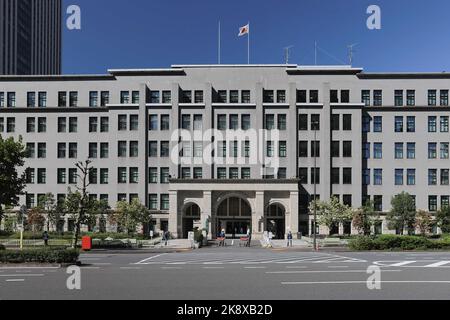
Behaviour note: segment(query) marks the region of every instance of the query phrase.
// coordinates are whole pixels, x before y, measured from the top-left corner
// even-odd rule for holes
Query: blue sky
[[[380,0],[376,1],[356,0],[123,0],[64,0],[64,11],[71,4],[80,5],[82,14],[82,30],[69,32],[64,23],[63,40],[63,73],[105,73],[107,68],[134,68],[167,67],[173,64],[217,64],[218,20],[222,26],[222,63],[227,64],[247,63],[247,39],[237,37],[238,28],[251,21],[251,63],[283,63],[283,47],[293,45],[290,63],[305,65],[314,64],[314,41],[334,58],[319,51],[318,64],[340,64],[340,60],[347,63],[347,45],[357,43],[353,66],[363,67],[367,71],[450,71],[450,20],[448,16],[450,0]],[[367,7],[373,4],[380,5],[382,16],[382,30],[370,30],[366,28]]]

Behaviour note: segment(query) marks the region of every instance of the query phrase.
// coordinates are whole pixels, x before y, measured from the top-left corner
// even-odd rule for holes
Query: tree
[[[94,229],[97,223],[97,218],[102,218],[109,213],[110,208],[108,203],[106,200],[102,200],[90,199],[86,216],[86,223],[89,227],[90,231]]]
[[[47,231],[50,231],[50,225],[54,225],[55,229],[58,223],[64,215],[64,213],[60,209],[56,203],[54,195],[52,193],[48,193],[40,197],[39,202],[39,206],[46,215],[47,217]]]
[[[374,209],[374,204],[371,200],[362,207],[354,211],[353,218],[352,222],[354,227],[358,230],[359,234],[365,235],[367,236],[371,234],[371,229],[375,222],[377,215]]]
[[[335,225],[341,223],[351,220],[353,215],[352,209],[350,207],[343,204],[336,197],[332,197],[329,202],[323,201],[317,201],[316,206],[318,215],[318,219],[317,223],[327,227],[331,230]],[[310,205],[310,211],[313,212],[314,210],[314,201],[312,201]]]
[[[429,232],[431,231],[433,224],[433,218],[431,214],[430,213],[423,210],[419,210],[418,212],[417,210],[416,216],[415,227],[419,229],[422,236],[424,236]]]
[[[36,207],[29,210],[27,216],[27,220],[28,224],[31,228],[32,233],[33,232],[38,232],[42,231],[43,227],[45,224],[45,218],[42,214],[42,210],[38,207]]]
[[[18,172],[17,169],[24,166],[26,155],[26,150],[21,137],[16,141],[12,137],[5,140],[0,136],[0,225],[4,214],[3,207],[4,206],[18,205],[18,195],[20,195],[25,187],[25,172],[21,176]]]
[[[445,233],[450,233],[450,208],[449,206],[445,206],[441,208],[437,215],[437,224],[444,234]]]
[[[134,199],[131,203],[125,202],[124,201],[117,203],[116,211],[111,214],[110,219],[111,222],[118,225],[126,231],[128,235],[135,233],[138,225],[144,225],[151,222],[151,216],[150,212],[138,199]]]
[[[386,218],[390,229],[394,229],[399,230],[402,236],[406,227],[410,233],[414,229],[416,213],[416,209],[413,197],[409,193],[403,192],[392,198],[391,204],[392,208],[388,214]]]

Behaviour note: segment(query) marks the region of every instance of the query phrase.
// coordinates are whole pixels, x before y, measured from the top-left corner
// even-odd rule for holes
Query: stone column
[[[204,233],[205,240],[212,240],[213,238],[213,234],[211,226],[212,226],[212,192],[210,191],[204,191],[203,199],[204,205],[202,209],[201,216],[201,222],[202,228],[207,228],[207,234]]]
[[[178,238],[184,236],[182,235],[181,224],[181,218],[179,214],[178,201],[178,192],[176,191],[170,191],[169,194],[170,207],[169,216],[169,227],[168,225],[169,231],[174,238]]]
[[[258,191],[257,193],[256,191],[255,208],[255,212],[253,212],[252,219],[252,235],[254,239],[261,239],[264,232],[264,200],[265,202],[264,196],[264,192]]]
[[[299,192],[297,191],[292,191],[294,192],[290,192],[290,200],[289,217],[287,217],[286,216],[287,228],[286,233],[289,231],[293,232],[292,233],[294,238],[297,238],[298,233],[299,229],[298,230],[299,222],[299,214],[298,210],[299,206]],[[288,223],[288,218],[289,218],[289,222]]]

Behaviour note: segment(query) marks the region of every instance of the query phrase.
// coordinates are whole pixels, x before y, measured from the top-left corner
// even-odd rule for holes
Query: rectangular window
[[[194,97],[194,102],[198,104],[200,104],[204,103],[203,91],[201,91],[197,90],[196,92],[195,90]]]
[[[5,92],[0,92],[0,107],[4,107],[5,106],[4,93]]]
[[[404,131],[403,130],[404,120],[402,116],[396,116],[395,119],[395,131],[396,133],[400,133]]]
[[[118,131],[126,131],[127,129],[127,115],[118,115]]]
[[[158,91],[151,91],[150,94],[150,103],[155,104],[159,104],[160,102],[160,92]]]
[[[149,209],[152,210],[158,210],[158,198],[157,194],[150,194],[149,197]]]
[[[223,180],[227,178],[227,173],[226,168],[218,168],[217,171],[217,178]]]
[[[91,168],[89,171],[89,183],[92,184],[97,184],[98,182],[98,170],[95,168]]]
[[[371,170],[369,169],[363,169],[362,181],[363,185],[366,185],[364,186],[370,185],[370,174]]]
[[[343,157],[346,158],[351,158],[352,156],[352,141],[344,141],[343,144]]]
[[[381,169],[374,169],[374,185],[376,185],[381,186],[383,183],[383,170]]]
[[[241,116],[241,126],[242,130],[246,131],[250,129],[251,127],[251,116],[247,114],[245,114]]]
[[[138,91],[132,91],[132,104],[139,104],[140,100],[140,92]]]
[[[330,93],[330,102],[333,103],[339,103],[338,92],[338,90],[331,90]]]
[[[382,106],[382,90],[374,90],[374,106]]]
[[[307,91],[305,90],[297,90],[297,103],[307,103]]]
[[[31,159],[35,158],[35,144],[33,143],[27,143],[26,146],[26,152],[27,158]]]
[[[437,202],[438,204],[437,196],[429,196],[429,211],[432,212],[436,212],[438,211],[438,207]]]
[[[275,128],[275,115],[271,114],[267,114],[265,118],[265,126],[266,130],[274,130]]]
[[[72,107],[77,107],[78,103],[78,92],[72,91],[73,92],[69,92],[69,106]]]
[[[308,129],[308,115],[306,114],[303,114],[299,115],[299,130],[302,131],[307,131]]]
[[[203,156],[203,142],[201,141],[195,141],[194,144],[194,157],[197,158],[202,158]]]
[[[92,107],[98,107],[98,92],[96,91],[90,91],[89,94],[89,106]]]
[[[416,157],[416,143],[407,143],[407,158],[410,159],[415,159]]]
[[[243,90],[241,93],[241,103],[248,104],[250,103],[250,99],[251,95],[249,90]]]
[[[44,168],[41,168],[37,169],[38,176],[37,181],[38,184],[46,184],[46,169]]]
[[[238,130],[239,128],[239,116],[235,114],[233,114],[229,116],[229,126],[230,130]]]
[[[66,158],[66,143],[58,143],[57,148],[58,146],[58,158],[61,159]]]
[[[182,142],[182,148],[180,156],[186,158],[191,158],[192,156],[191,141],[186,141]]]
[[[156,168],[149,168],[149,183],[152,184],[157,184],[158,182],[158,169]]]
[[[440,129],[441,133],[448,133],[449,131],[449,116],[442,116],[440,119]]]
[[[15,132],[15,118],[7,118],[7,133],[11,133]]]
[[[376,116],[372,119],[374,119],[374,132],[377,133],[381,133],[383,130],[383,120],[382,116]]]
[[[169,196],[168,194],[161,194],[160,199],[160,208],[162,211],[166,211],[169,210],[170,207]]]
[[[66,169],[57,169],[57,183],[60,184],[66,184]]]
[[[103,168],[101,169],[100,170],[100,184],[105,185],[109,183],[109,170],[107,168]]]
[[[46,125],[47,121],[46,121],[47,119],[43,117],[39,117],[38,120],[38,132],[41,133],[45,133],[46,131],[47,126]]]
[[[277,103],[286,103],[286,91],[284,90],[278,90],[277,93]]]
[[[127,183],[127,168],[121,167],[119,167],[118,170],[118,183],[123,184]]]
[[[170,176],[169,172],[169,168],[161,168],[160,173],[160,183],[163,184],[168,184],[169,182]]]
[[[403,154],[404,148],[404,144],[402,143],[395,143],[395,159],[402,159],[404,158]]]
[[[437,185],[437,169],[429,169],[428,172],[428,184],[429,186],[433,186]]]
[[[263,95],[263,102],[266,103],[274,103],[274,91],[272,90],[264,90]]]
[[[89,143],[89,157],[90,159],[94,159],[98,157],[98,147],[97,143]]]
[[[139,125],[139,116],[137,115],[130,115],[130,131],[138,131]]]
[[[441,90],[440,93],[440,105],[443,106],[448,106],[449,104],[449,90]]]
[[[203,177],[203,169],[201,168],[194,168],[193,173],[193,178],[199,180],[197,179],[202,179]]]
[[[181,172],[182,179],[191,179],[191,168],[182,168],[181,170],[182,174]]]
[[[415,106],[415,90],[407,90],[407,106]]]
[[[110,95],[109,91],[102,91],[101,94],[101,106],[104,107],[109,104],[109,95]]]
[[[416,117],[414,116],[408,116],[407,119],[407,132],[410,133],[414,133],[416,130],[415,125],[416,121]]]
[[[408,169],[407,172],[407,185],[412,186],[416,184],[416,170],[414,169]]]
[[[28,184],[34,184],[35,182],[35,170],[32,168],[27,168],[25,172],[25,183]]]
[[[346,115],[343,115],[343,130],[346,131],[351,131],[352,129],[352,115],[348,114],[344,114]]]
[[[311,184],[320,184],[320,168],[311,168]]]
[[[274,142],[272,141],[267,141],[266,146],[266,156],[270,158],[273,157],[274,157]]]
[[[126,157],[127,155],[127,142],[125,141],[118,141],[118,157],[121,158]]]
[[[64,117],[59,117],[58,120],[58,133],[65,133],[67,129],[66,127],[67,125],[67,119]]]
[[[249,168],[242,168],[241,171],[241,179],[245,179],[244,180],[252,178],[251,177],[251,169]]]
[[[428,159],[437,159],[437,143],[429,143],[428,146]]]
[[[331,175],[331,183],[334,185],[339,185],[340,183],[340,168],[332,168]]]
[[[137,184],[139,179],[139,173],[138,168],[133,167],[133,168],[128,169],[130,170],[130,184]]]
[[[282,131],[286,131],[287,129],[287,115],[285,114],[279,114],[277,118],[278,122],[278,130]]]
[[[374,159],[382,159],[383,157],[383,152],[382,148],[383,144],[381,143],[374,143],[374,149],[373,156],[374,154]]]
[[[100,158],[105,159],[109,158],[109,143],[100,143]]]
[[[450,185],[449,184],[449,171],[450,173],[449,169],[441,169],[441,177],[440,175],[441,181],[441,185],[446,186]]]
[[[169,152],[170,154],[169,147],[169,142],[167,141],[161,141],[160,146],[160,157],[164,158],[169,157]]]
[[[89,120],[89,131],[90,133],[95,132],[99,131],[98,130],[98,118],[96,117],[90,117]]]
[[[352,168],[343,168],[343,184],[352,184]]]
[[[331,117],[331,129],[334,131],[339,131],[340,129],[340,115],[338,114],[333,114]]]
[[[171,102],[171,91],[163,91],[162,94],[162,103],[165,104],[171,104],[172,100]]]
[[[46,143],[38,143],[38,158],[41,159],[45,159],[46,157]]]
[[[236,104],[239,103],[239,91],[235,90],[231,90],[233,91],[230,91],[230,103]]]
[[[307,158],[308,156],[308,141],[300,141],[299,144],[299,157],[302,158]]]
[[[193,121],[193,125],[194,131],[202,131],[203,129],[203,116],[198,114],[196,115],[194,115]]]
[[[320,115],[318,114],[314,114],[312,115],[311,116],[311,130],[313,131],[317,130],[318,132],[320,129]]]
[[[66,107],[67,105],[67,92],[58,92],[58,107]]]
[[[106,133],[109,132],[109,117],[101,117],[100,124],[100,130],[102,133]]]
[[[310,90],[310,103],[318,103],[319,101],[319,91],[317,90]]]
[[[182,129],[187,130],[191,130],[191,115],[182,115]]]
[[[149,131],[154,131],[158,130],[158,115],[150,115],[149,118]]]
[[[449,159],[449,143],[441,143],[440,148],[440,158],[443,159]]]
[[[361,95],[361,102],[366,106],[370,106],[371,104],[370,90],[362,90]]]
[[[156,141],[150,141],[149,144],[149,157],[158,157],[158,142]]]
[[[161,115],[161,131],[166,131],[170,130],[170,116],[168,115]]]
[[[448,208],[450,204],[450,196],[441,196],[441,208]]]
[[[404,184],[404,180],[403,182],[404,176],[404,170],[402,169],[395,169],[395,184],[396,186],[400,186]]]
[[[341,90],[341,103],[349,103],[350,101],[350,91],[348,90]]]
[[[287,142],[285,141],[280,141],[279,144],[279,157],[282,158],[286,158],[287,156]]]
[[[188,91],[184,90],[186,91],[182,91],[182,97],[181,101],[182,103],[186,103],[188,104],[192,103],[192,91]]]
[[[382,212],[383,210],[383,196],[379,195],[375,195],[374,198],[374,210],[378,212]]]
[[[35,124],[36,120],[35,118],[27,118],[27,133],[33,133],[35,132],[36,122]]]
[[[428,90],[428,106],[436,106],[437,104],[437,90]]]
[[[27,106],[28,108],[32,108],[36,106],[36,99],[35,95],[36,96],[35,92],[28,92],[27,95]]]
[[[339,158],[340,156],[340,141],[332,141],[331,148],[331,156],[334,158]]]
[[[77,143],[69,143],[69,158],[74,159],[78,158],[77,157]]]
[[[130,102],[130,98],[129,94],[130,95],[129,91],[121,91],[120,98],[121,104],[129,104]]]
[[[230,168],[229,171],[229,179],[234,180],[235,180],[239,179],[239,169],[237,168]]]
[[[223,114],[219,114],[217,118],[217,129],[223,131],[227,129],[227,116]]]
[[[396,107],[400,107],[404,105],[404,104],[403,100],[404,94],[403,90],[395,90],[395,95],[394,99],[395,105]]]
[[[311,157],[315,157],[319,158],[320,156],[320,141],[311,141]]]
[[[437,117],[435,116],[429,116],[428,119],[428,131],[429,133],[433,133],[437,132]]]
[[[308,184],[308,168],[299,168],[299,179],[302,184]]]
[[[8,108],[12,108],[16,107],[16,93],[14,92],[8,92],[7,95],[7,106]]]
[[[77,131],[78,118],[74,117],[70,117],[69,120],[69,132],[72,133],[76,133]]]
[[[4,132],[5,126],[4,119],[2,116],[0,119],[0,133]]]

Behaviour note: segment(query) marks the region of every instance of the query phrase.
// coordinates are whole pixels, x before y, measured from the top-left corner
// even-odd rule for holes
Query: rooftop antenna
[[[353,44],[352,44],[348,46],[349,54],[348,52],[349,61],[349,65],[352,66],[353,64],[354,51],[354,47],[358,45],[357,43]]]
[[[284,48],[285,52],[285,64],[289,64],[290,54],[292,48],[294,48],[294,46],[289,46]]]

